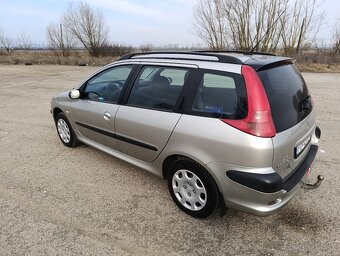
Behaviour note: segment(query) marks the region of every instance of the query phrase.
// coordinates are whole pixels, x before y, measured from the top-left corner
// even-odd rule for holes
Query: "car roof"
[[[293,63],[293,59],[286,57],[277,56],[271,53],[259,52],[228,51],[154,51],[156,52],[136,53],[132,53],[122,56],[118,61],[127,60],[142,60],[146,59],[177,60],[183,60],[204,61],[224,63],[235,64],[243,65],[242,64],[251,66],[257,70],[261,70],[269,67],[273,65],[277,65],[285,63]]]

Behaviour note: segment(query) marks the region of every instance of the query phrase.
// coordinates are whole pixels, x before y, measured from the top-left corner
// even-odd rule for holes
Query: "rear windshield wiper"
[[[310,111],[313,107],[312,99],[311,96],[307,96],[306,98],[302,100],[299,104],[299,112],[301,112]]]

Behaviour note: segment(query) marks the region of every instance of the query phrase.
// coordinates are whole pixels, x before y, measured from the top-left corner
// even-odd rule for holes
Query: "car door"
[[[134,83],[130,89],[129,97],[125,99],[125,104],[121,106],[117,112],[115,120],[115,126],[117,142],[119,150],[126,154],[145,161],[150,162],[156,159],[165,146],[172,132],[180,118],[181,114],[176,111],[182,99],[181,95],[183,89],[187,87],[188,75],[197,66],[167,66],[149,65],[143,65]]]
[[[128,81],[132,73],[133,65],[124,65],[122,66],[116,66],[108,68],[95,75],[91,78],[79,88],[82,95],[80,99],[73,101],[71,108],[71,115],[77,131],[86,139],[88,139],[113,149],[117,149],[117,145],[114,133],[114,118],[119,107],[118,102],[121,93]]]

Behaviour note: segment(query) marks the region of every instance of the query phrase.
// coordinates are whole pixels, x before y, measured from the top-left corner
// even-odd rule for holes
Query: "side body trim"
[[[158,149],[154,146],[146,143],[122,136],[118,134],[104,130],[98,128],[93,126],[78,122],[75,122],[76,124],[80,126],[98,133],[100,133],[112,138],[126,142],[134,145],[148,149],[154,151],[158,151]]]

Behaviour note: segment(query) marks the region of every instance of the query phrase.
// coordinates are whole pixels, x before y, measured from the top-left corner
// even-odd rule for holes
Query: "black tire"
[[[188,214],[196,218],[206,218],[214,214],[218,208],[219,204],[219,191],[217,186],[213,178],[206,169],[194,161],[187,159],[182,159],[176,161],[170,165],[167,176],[168,188],[171,196],[179,208]],[[177,180],[180,176],[184,169],[184,173],[192,175],[193,174],[197,176],[192,176],[192,179],[197,181],[199,185],[203,185],[202,187],[205,192],[205,196],[203,197],[204,193],[200,194],[193,188],[198,185],[193,185],[190,181],[187,186],[183,185],[184,183],[178,184]],[[189,200],[193,198],[191,196],[205,199],[205,203],[201,204],[199,200],[193,199],[195,206],[189,201],[186,201],[186,198]],[[181,189],[182,191],[175,193],[174,189]],[[198,209],[192,209],[192,207],[197,207],[196,202],[198,205]],[[185,202],[184,204],[178,199],[180,198]],[[186,176],[185,181],[191,178]],[[179,188],[183,186],[183,189]],[[176,176],[174,179],[174,174]]]
[[[63,144],[68,147],[73,148],[71,147],[75,147],[79,144],[75,134],[70,123],[67,118],[63,112],[60,112],[57,116],[55,120],[56,128],[58,136]],[[67,134],[69,135],[69,139],[63,139],[58,129],[58,123],[59,121],[63,123],[64,122],[65,122],[69,130],[69,131]]]

